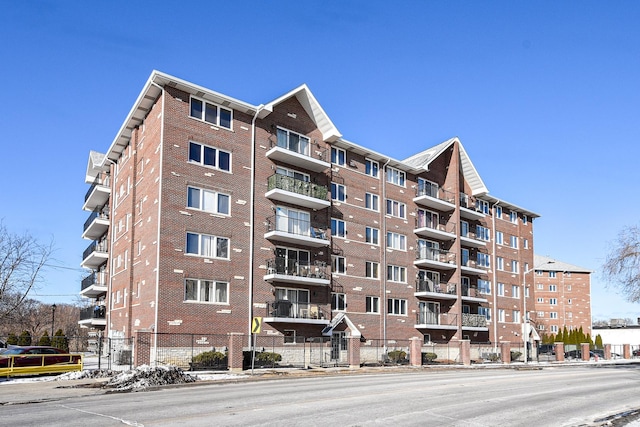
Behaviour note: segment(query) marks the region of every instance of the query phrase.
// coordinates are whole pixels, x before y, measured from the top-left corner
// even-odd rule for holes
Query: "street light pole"
[[[52,316],[51,335],[51,340],[53,340],[54,332],[55,316],[56,304],[53,304],[51,308],[52,308]]]

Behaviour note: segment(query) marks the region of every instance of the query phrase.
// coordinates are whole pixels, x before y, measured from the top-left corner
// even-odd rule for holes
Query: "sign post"
[[[255,351],[256,343],[256,335],[260,333],[261,329],[262,319],[262,317],[254,317],[253,316],[251,329],[253,341],[252,350],[251,373],[254,374]]]

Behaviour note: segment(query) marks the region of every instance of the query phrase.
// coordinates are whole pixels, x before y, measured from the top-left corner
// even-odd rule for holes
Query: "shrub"
[[[519,359],[522,354],[521,352],[517,351],[512,351],[511,350],[510,355],[512,361],[517,360]]]
[[[31,334],[27,331],[23,331],[20,335],[18,339],[18,345],[23,346],[30,346],[32,342]]]
[[[423,353],[423,360],[427,363],[432,363],[437,359],[437,355],[436,353],[428,352],[427,353]]]
[[[18,343],[18,337],[13,333],[9,333],[6,343],[8,345],[17,345]]]
[[[47,331],[44,331],[43,335],[41,337],[38,342],[38,345],[43,346],[51,346],[51,340],[49,336]]]
[[[214,365],[219,364],[227,356],[223,353],[215,351],[208,351],[199,354],[193,357],[193,363],[205,365]]]
[[[255,360],[256,362],[269,363],[274,363],[279,362],[282,360],[282,356],[280,354],[272,352],[259,352],[261,353],[256,353]]]
[[[55,333],[51,340],[51,344],[52,346],[60,349],[66,352],[69,352],[69,341],[62,330],[63,329],[58,329]]]
[[[392,363],[399,363],[406,360],[406,352],[402,350],[393,350],[388,353],[388,357]]]

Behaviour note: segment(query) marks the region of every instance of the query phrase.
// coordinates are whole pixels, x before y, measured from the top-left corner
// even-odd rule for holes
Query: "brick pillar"
[[[590,359],[590,347],[589,343],[582,343],[580,344],[581,348],[582,360],[585,361],[589,361]]]
[[[623,344],[623,355],[622,355],[624,359],[630,359],[631,357],[631,353],[630,344]]]
[[[229,371],[242,371],[243,367],[243,346],[245,338],[245,335],[241,333],[229,333],[228,358],[228,367]]]
[[[604,344],[604,356],[605,360],[610,360],[612,359],[611,354],[611,344]]]
[[[564,343],[562,342],[556,342],[555,344],[554,342],[555,351],[556,361],[561,362],[563,362],[565,359]]]
[[[511,363],[511,343],[509,342],[500,342],[500,352],[502,363]]]
[[[349,349],[348,354],[349,368],[360,368],[360,337],[349,336],[348,339],[348,347]]]
[[[410,340],[410,362],[411,366],[422,366],[422,339],[413,336]]]
[[[460,359],[462,363],[462,364],[467,366],[471,364],[470,351],[470,340],[461,340],[459,341],[460,351]]]

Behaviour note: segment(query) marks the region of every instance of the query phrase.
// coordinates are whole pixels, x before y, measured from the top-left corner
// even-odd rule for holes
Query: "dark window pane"
[[[220,119],[219,126],[227,128],[231,128],[231,110],[221,109],[220,110]]]
[[[203,104],[200,100],[191,98],[191,106],[190,115],[197,118],[201,119],[202,117]]]
[[[204,162],[202,162],[206,165],[212,166],[216,166],[216,150],[210,147],[205,146],[204,149]]]
[[[205,114],[205,118],[204,120],[210,123],[217,124],[217,107],[214,105],[207,103],[206,105]]]
[[[200,209],[200,190],[196,188],[189,187],[188,190],[188,207],[197,208],[195,209]]]
[[[189,160],[192,161],[200,163],[201,161],[201,145],[199,144],[194,143],[190,143],[189,154]]]
[[[187,233],[186,252],[187,253],[194,254],[198,254],[198,249],[199,235],[197,234],[191,233]]]
[[[230,154],[225,152],[220,151],[219,154],[219,169],[227,171],[230,171]]]

